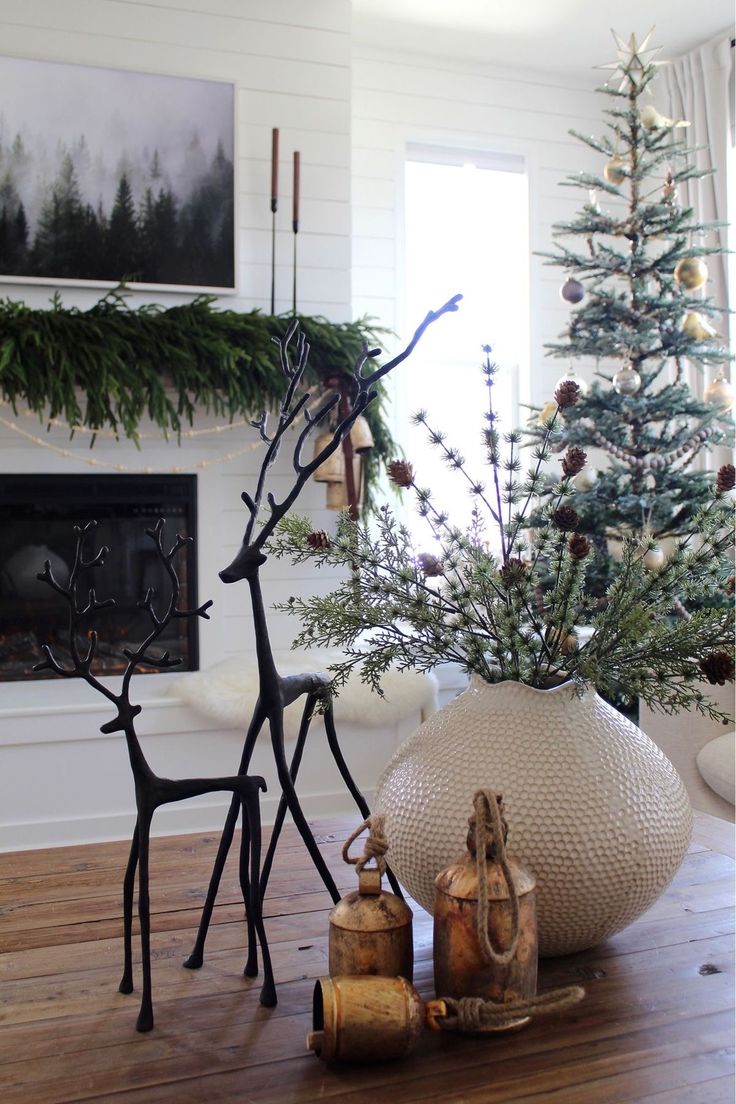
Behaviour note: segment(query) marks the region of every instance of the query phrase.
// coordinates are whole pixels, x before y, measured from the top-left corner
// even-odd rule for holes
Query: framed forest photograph
[[[129,284],[223,290],[235,289],[234,182],[234,87],[229,83],[0,56],[0,278],[1,282]]]

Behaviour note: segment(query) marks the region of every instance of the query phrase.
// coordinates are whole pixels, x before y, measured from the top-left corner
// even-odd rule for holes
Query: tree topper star
[[[653,26],[639,45],[636,36],[633,32],[628,41],[623,40],[613,28],[611,32],[617,45],[617,60],[608,64],[596,66],[595,68],[622,72],[622,77],[618,89],[619,93],[625,90],[628,81],[635,85],[646,69],[652,65],[657,66],[669,63],[662,60],[658,61],[654,60],[656,54],[660,51],[661,47],[647,48],[654,31]]]

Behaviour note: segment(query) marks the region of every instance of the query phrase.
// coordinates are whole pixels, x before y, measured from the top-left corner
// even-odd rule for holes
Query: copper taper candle
[[[278,169],[279,147],[279,132],[278,128],[272,128],[272,135],[271,175],[271,208],[272,212],[276,212],[278,199]]]
[[[272,252],[271,275],[271,315],[275,314],[275,248],[276,226],[276,214],[278,203],[278,167],[279,133],[278,128],[272,128],[271,180],[271,194],[270,203],[272,215]]]
[[[300,151],[294,151],[293,158],[293,210],[292,225],[294,237],[293,254],[293,314],[296,315],[297,307],[297,237],[299,225],[299,202],[300,180]]]

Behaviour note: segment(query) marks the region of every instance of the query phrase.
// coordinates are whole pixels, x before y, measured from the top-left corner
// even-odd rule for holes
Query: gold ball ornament
[[[704,390],[703,397],[704,401],[708,406],[726,411],[730,410],[733,406],[736,399],[736,392],[731,384],[721,372],[714,380],[707,384]]]
[[[558,408],[556,402],[552,401],[549,401],[544,404],[539,413],[537,420],[537,424],[541,427],[543,427],[551,420]]]
[[[651,571],[658,570],[663,566],[665,559],[664,553],[659,546],[647,549],[642,558],[642,562],[646,570]]]
[[[682,287],[688,290],[697,290],[705,284],[708,278],[708,267],[702,258],[694,257],[686,257],[679,261],[674,270],[674,278]]]
[[[626,168],[628,167],[626,160],[618,154],[614,154],[605,164],[603,172],[604,177],[607,182],[614,185],[619,185],[624,182],[627,176]]]
[[[641,377],[637,370],[633,368],[630,364],[626,364],[614,374],[612,382],[614,389],[618,394],[628,397],[635,395],[638,391],[641,385]]]
[[[682,321],[681,328],[683,333],[694,340],[705,341],[711,340],[716,335],[716,331],[702,314],[696,311],[689,311],[685,315]]]
[[[587,466],[574,478],[573,483],[575,489],[581,492],[586,492],[592,489],[598,477],[598,470]]]

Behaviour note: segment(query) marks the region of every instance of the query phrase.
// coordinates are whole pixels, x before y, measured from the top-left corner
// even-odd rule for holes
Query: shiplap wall
[[[403,317],[402,239],[403,235],[403,167],[407,143],[413,142],[524,155],[530,179],[530,249],[549,250],[552,223],[572,216],[588,196],[578,190],[558,186],[565,175],[587,169],[601,171],[600,158],[567,133],[571,126],[585,133],[601,134],[602,99],[592,92],[601,81],[592,73],[589,81],[572,80],[558,74],[486,67],[448,59],[393,54],[355,45],[353,51],[352,79],[353,143],[353,284],[355,313],[371,313],[399,332],[414,321]],[[521,399],[545,400],[564,369],[559,360],[544,360],[543,342],[556,338],[566,323],[568,309],[559,298],[560,270],[544,267],[539,257],[530,257],[530,379],[520,381]]]

